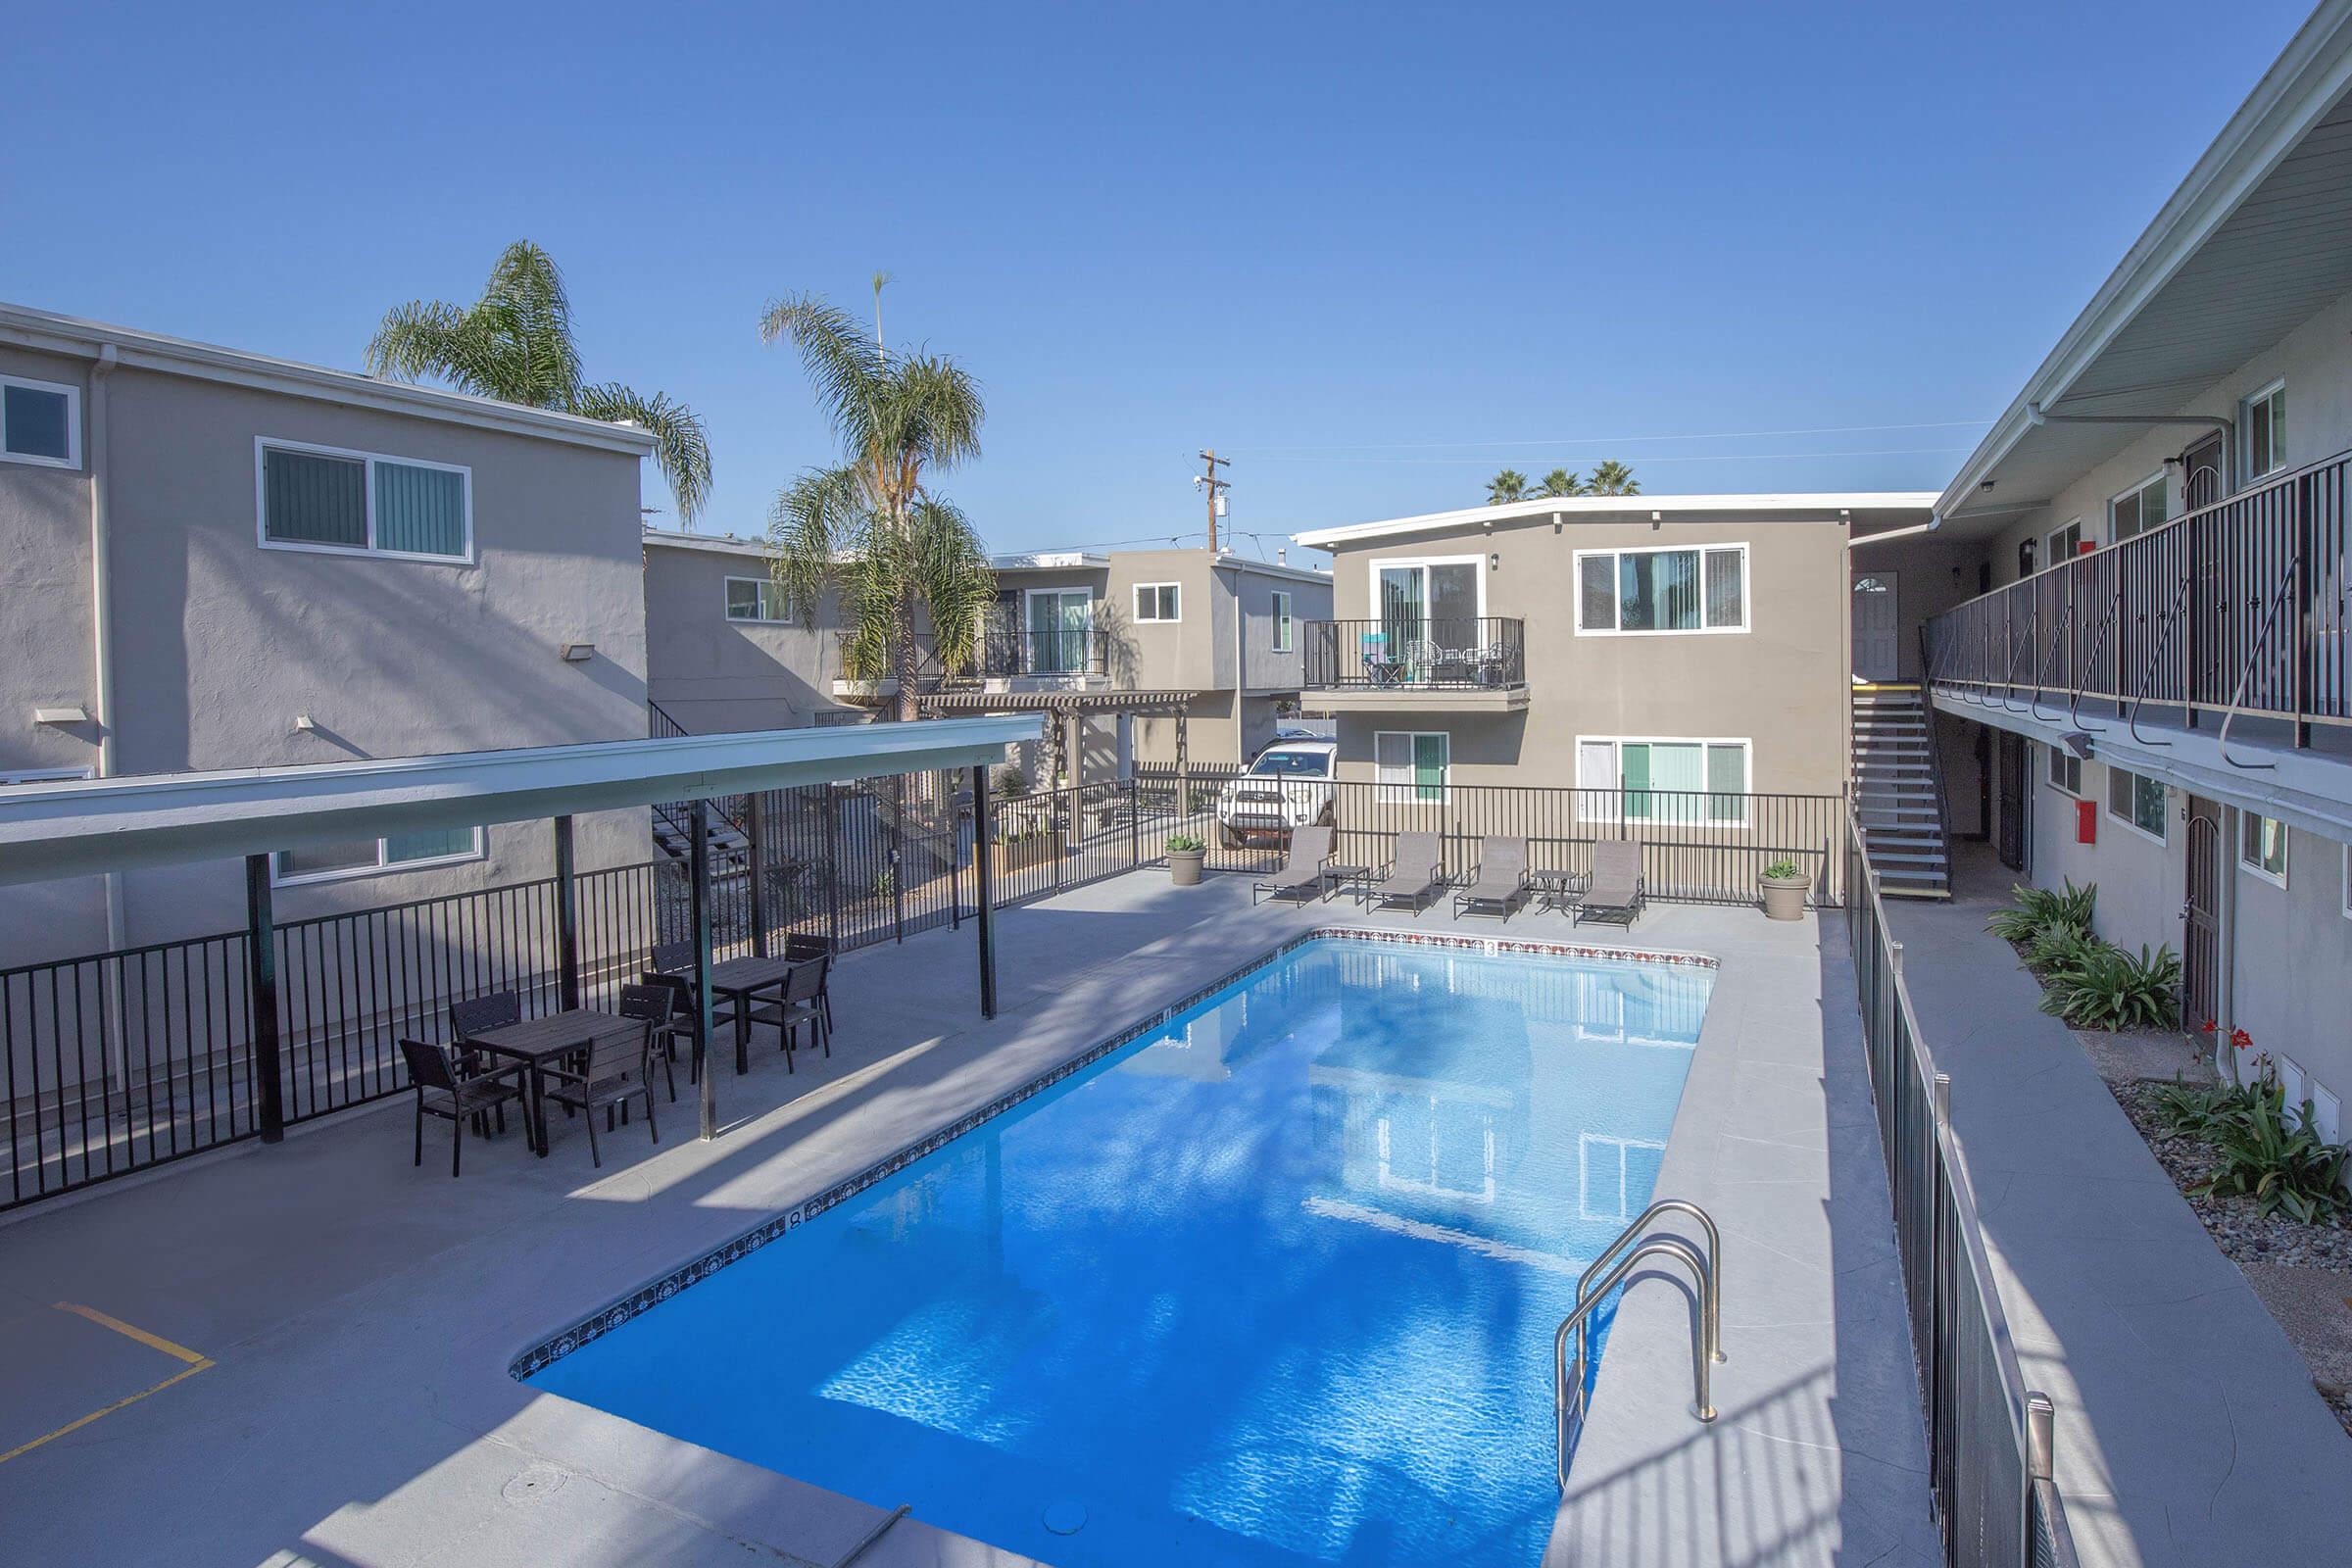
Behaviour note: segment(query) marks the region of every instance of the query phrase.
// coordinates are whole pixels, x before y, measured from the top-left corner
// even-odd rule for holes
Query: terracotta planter
[[[1170,850],[1167,854],[1172,885],[1182,887],[1200,886],[1202,878],[1206,850],[1176,851]]]
[[[1759,883],[1764,910],[1769,919],[1790,921],[1801,920],[1805,914],[1806,896],[1810,886],[1810,879],[1802,876],[1785,877],[1759,876]]]

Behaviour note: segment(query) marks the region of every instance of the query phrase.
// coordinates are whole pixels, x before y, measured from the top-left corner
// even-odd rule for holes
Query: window
[[[2279,380],[2245,401],[2240,420],[2246,447],[2246,474],[2249,479],[2263,476],[2285,466],[2284,423],[2285,419],[2285,385]]]
[[[1293,595],[1286,591],[1274,591],[1272,595],[1272,650],[1284,653],[1294,651],[1294,623],[1292,611]]]
[[[470,470],[465,467],[263,440],[257,442],[261,543],[268,548],[325,551],[470,563]]]
[[[1663,548],[1576,552],[1579,586],[1578,630],[1580,634],[1690,633],[1745,630],[1745,545],[1702,548]]]
[[[2161,471],[2110,500],[2110,538],[2118,542],[2160,525],[2167,519],[2167,488],[2165,474]]]
[[[1249,767],[1249,775],[1254,777],[1330,777],[1330,754],[1319,750],[1284,750],[1276,748],[1260,754]]]
[[[1379,798],[1383,803],[1443,804],[1446,799],[1449,765],[1449,736],[1446,733],[1385,732],[1375,732],[1375,760]]]
[[[791,618],[789,601],[780,587],[769,577],[730,577],[725,578],[725,616],[730,620],[753,622],[785,622]]]
[[[273,882],[282,886],[463,861],[483,857],[482,829],[466,827],[407,832],[378,839],[318,845],[299,850],[277,852],[272,860]]]
[[[2082,537],[2082,518],[2078,517],[2046,535],[2047,565],[2057,565],[2077,556]]]
[[[2050,746],[2045,748],[2048,756],[2048,780],[2053,787],[2069,795],[2080,797],[2082,793],[2082,759],[2062,747]]]
[[[2111,765],[2108,778],[2108,811],[2113,817],[2162,843],[2166,836],[2166,789],[2162,782]]]
[[[80,466],[78,388],[71,386],[0,374],[0,460],[42,466],[73,467]]]
[[[1172,583],[1138,584],[1135,589],[1135,617],[1138,622],[1174,622],[1180,620],[1180,604],[1179,585]]]
[[[2286,885],[2288,830],[2282,822],[2254,812],[2240,810],[2241,830],[2240,862],[2244,868],[2282,887]]]
[[[1746,825],[1750,771],[1750,743],[1743,739],[1670,739],[1580,737],[1578,743],[1578,788],[1590,792],[1623,792],[1580,795],[1578,814],[1584,820],[1646,820],[1672,825]]]

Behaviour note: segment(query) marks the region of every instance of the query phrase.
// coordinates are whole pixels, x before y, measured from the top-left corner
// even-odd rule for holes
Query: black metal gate
[[[2027,869],[2027,810],[2026,745],[2021,736],[2004,730],[1998,737],[1997,778],[1998,792],[1998,855],[2002,865],[2021,872]]]
[[[2182,1012],[2191,1024],[2217,1015],[2219,956],[2218,904],[2223,865],[2219,805],[2191,795],[2188,808],[2185,898],[2183,907]]]

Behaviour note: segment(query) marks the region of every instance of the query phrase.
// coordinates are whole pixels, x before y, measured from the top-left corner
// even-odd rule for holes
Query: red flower
[[[2212,1034],[2218,1029],[2218,1024],[2216,1019],[2208,1016],[2199,1027],[2198,1032]]]
[[[2230,1037],[2230,1043],[2235,1051],[2243,1052],[2252,1046],[2252,1038],[2249,1032],[2242,1028],[2236,1028]]]

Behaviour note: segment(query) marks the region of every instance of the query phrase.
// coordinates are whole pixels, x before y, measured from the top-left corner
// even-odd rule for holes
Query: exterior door
[[[1998,854],[2001,863],[2009,869],[2022,872],[2027,869],[2027,810],[2026,746],[2022,737],[2005,730],[1998,735],[1997,747],[1998,823]]]
[[[1896,572],[1854,572],[1852,579],[1852,631],[1854,675],[1866,681],[1891,681],[1897,678],[1899,663]]]
[[[1091,592],[1084,589],[1066,590],[1033,590],[1028,597],[1030,671],[1039,674],[1077,673],[1083,666],[1087,631],[1091,626]]]
[[[2221,826],[2222,808],[2214,802],[2191,795],[2188,804],[2186,849],[2182,981],[2182,1009],[2187,1027],[2217,1015],[2219,963],[2218,911],[2221,878],[2225,871]]]

